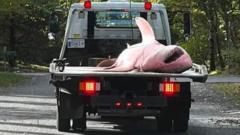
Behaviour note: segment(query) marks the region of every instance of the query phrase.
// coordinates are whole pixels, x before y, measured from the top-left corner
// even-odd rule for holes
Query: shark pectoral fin
[[[140,17],[136,17],[136,19],[135,17],[136,23],[140,30],[142,38],[142,42],[146,42],[155,41],[155,35],[153,30],[151,26],[144,18]]]

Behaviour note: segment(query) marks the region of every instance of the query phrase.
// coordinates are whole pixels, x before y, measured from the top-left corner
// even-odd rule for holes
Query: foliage
[[[208,44],[205,36],[201,35],[197,35],[199,36],[194,36],[190,38],[188,42],[184,42],[182,45],[183,48],[186,49],[186,50],[189,54],[194,62],[200,64],[208,65],[209,67],[208,62],[208,55],[209,53],[208,48]]]
[[[172,43],[177,43],[184,47],[189,53],[195,63],[204,64],[208,66],[210,70],[215,70],[215,68],[220,67],[223,69],[230,64],[231,68],[240,66],[239,56],[240,40],[240,15],[240,0],[183,0],[148,0],[154,3],[163,3],[168,11],[169,19],[171,27]],[[58,57],[59,52],[61,47],[62,39],[66,22],[68,10],[71,4],[75,2],[79,2],[79,0],[19,0],[15,1],[9,0],[0,0],[0,46],[7,46],[9,50],[17,51],[17,59],[26,63],[46,65],[54,58]],[[50,14],[57,10],[60,22],[60,32],[58,33],[56,41],[48,41],[47,36],[48,32],[49,18]],[[192,28],[191,32],[192,34],[190,40],[184,42],[183,33],[183,14],[190,11],[192,20],[191,24]],[[138,2],[142,2],[145,0],[131,0]],[[228,46],[230,46],[230,51],[228,51]]]
[[[1,9],[0,16],[6,21],[0,21],[0,26],[2,26],[0,30],[0,46],[7,46],[8,50],[15,51],[17,52],[17,58],[30,63],[39,63],[44,64],[49,62],[51,58],[49,58],[49,54],[54,56],[59,52],[59,47],[55,47],[56,53],[48,53],[52,50],[49,47],[47,36],[48,30],[48,19],[50,14],[55,8],[58,4],[56,0],[51,1],[45,0],[18,0],[20,1],[5,0],[1,6],[0,11]],[[12,27],[14,31],[10,31]]]
[[[176,41],[180,42],[183,46],[189,53],[192,57],[194,62],[201,64],[206,64],[210,70],[214,70],[218,67],[221,67],[221,69],[224,69],[227,62],[226,55],[230,55],[231,62],[231,68],[237,67],[239,65],[238,56],[236,49],[239,48],[240,42],[240,26],[236,24],[240,23],[240,1],[234,0],[220,0],[222,1],[214,0],[184,0],[182,1],[160,0],[160,2],[166,4],[168,11],[170,20],[172,35],[174,43]],[[192,33],[191,37],[189,41],[183,41],[182,34],[182,18],[181,13],[185,11],[190,11],[191,15],[192,23]],[[230,47],[230,51],[224,51],[228,48],[228,44]]]
[[[23,82],[27,79],[28,79],[28,77],[13,73],[1,72],[0,73],[0,87],[5,87],[9,86],[16,85]]]
[[[192,34],[189,40],[190,41],[182,41],[181,43],[182,45],[190,55],[193,60],[193,62],[200,64],[203,64],[209,67],[209,49],[208,36],[205,35],[208,35],[208,29],[206,29],[206,26],[208,26],[207,21],[207,19],[204,13],[200,10],[195,10],[193,11],[192,12]],[[206,21],[203,21],[204,20]]]
[[[230,74],[240,74],[240,55],[239,51],[240,53],[240,48],[236,49],[230,48],[232,49],[227,50],[229,49],[224,50],[223,53],[224,56],[227,64],[227,69]]]

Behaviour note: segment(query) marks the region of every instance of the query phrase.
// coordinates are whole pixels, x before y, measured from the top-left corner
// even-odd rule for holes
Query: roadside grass
[[[49,71],[48,67],[44,66],[42,66],[34,64],[25,65],[21,64],[18,64],[17,67],[24,69],[29,69],[33,70],[37,72],[48,72]]]
[[[9,66],[7,62],[1,61],[0,62],[0,71],[18,71],[22,72],[20,71],[27,72],[48,72],[49,70],[50,69],[46,66],[39,65],[33,64],[28,64],[23,62],[17,61],[17,63],[16,67],[12,68],[9,68]]]
[[[29,77],[28,77],[21,75],[13,73],[7,72],[0,72],[0,87],[2,87],[15,86],[20,84],[27,80]]]
[[[230,97],[235,101],[236,101],[237,104],[240,104],[240,83],[219,83],[215,84],[212,84],[211,86],[213,89],[218,90],[224,94],[224,96],[226,96]]]

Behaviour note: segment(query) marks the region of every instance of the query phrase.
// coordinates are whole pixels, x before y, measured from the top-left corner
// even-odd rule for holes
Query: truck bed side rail
[[[147,72],[132,72],[134,71],[128,72],[106,72],[98,71],[100,70],[96,67],[85,67],[75,66],[77,67],[69,66],[65,66],[63,71],[59,71],[57,66],[53,63],[51,63],[50,66],[50,73],[55,76],[75,76],[82,77],[86,76],[87,77],[91,76],[96,77],[163,77],[182,78],[187,78],[192,79],[193,82],[206,82],[208,75],[207,69],[206,66],[202,65],[193,64],[192,68],[182,73],[167,73]]]

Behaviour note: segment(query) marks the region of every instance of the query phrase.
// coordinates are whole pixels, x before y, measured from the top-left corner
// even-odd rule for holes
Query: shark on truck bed
[[[144,18],[140,17],[136,17],[136,23],[138,27],[140,30],[142,38],[142,42],[130,46],[121,52],[117,59],[113,59],[105,60],[101,62],[96,66],[101,67],[103,67],[102,71],[121,72],[135,71],[144,72],[152,72],[173,73],[179,73],[184,71],[192,67],[192,62],[191,58],[187,52],[182,48],[178,46],[174,45],[170,45],[166,46],[158,42],[155,38],[155,36],[153,30],[151,26]]]

